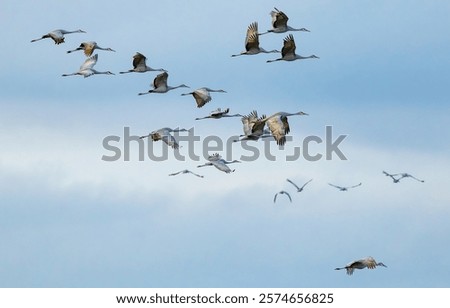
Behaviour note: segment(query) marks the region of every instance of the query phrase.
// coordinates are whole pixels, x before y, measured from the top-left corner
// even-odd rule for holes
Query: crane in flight
[[[142,54],[138,52],[137,51],[133,58],[132,64],[134,68],[127,71],[120,72],[120,74],[122,74],[134,72],[143,73],[149,71],[157,71],[166,72],[166,70],[161,68],[157,69],[152,68],[148,66],[147,66],[146,62],[147,58]]]
[[[272,115],[261,120],[266,123],[278,145],[284,145],[286,141],[286,136],[290,131],[288,120],[288,116],[301,115],[309,115],[302,111],[298,111],[300,112],[292,113],[282,112],[278,112]]]
[[[329,185],[338,189],[341,191],[348,191],[348,189],[354,188],[362,185],[362,183],[357,184],[357,185],[346,187],[339,186],[329,183],[328,183]]]
[[[291,26],[287,25],[287,23],[289,19],[287,15],[283,12],[274,7],[274,10],[271,11],[270,14],[272,18],[272,29],[271,29],[266,32],[259,34],[261,35],[269,33],[284,33],[290,31],[297,31],[310,32],[308,29],[304,28],[292,28]]]
[[[237,163],[241,163],[241,162],[237,160],[229,161],[224,160],[218,153],[214,153],[216,154],[210,155],[207,157],[208,162],[202,165],[198,165],[197,167],[213,166],[219,170],[224,172],[227,173],[231,173],[235,171],[234,169],[232,170],[227,166],[228,164]]]
[[[61,29],[56,29],[44,35],[39,38],[31,40],[31,42],[35,42],[43,39],[50,38],[54,41],[54,43],[58,45],[65,42],[65,38],[64,36],[65,34],[78,33],[86,33],[86,32],[80,29],[72,31],[69,31]]]
[[[294,38],[292,34],[290,34],[284,39],[281,54],[281,58],[270,60],[265,61],[269,63],[282,60],[285,61],[291,61],[309,59],[319,59],[319,57],[313,54],[314,55],[307,56],[303,56],[296,54],[296,46]]]
[[[260,47],[259,44],[258,23],[256,22],[252,22],[248,27],[246,36],[245,41],[245,51],[243,51],[238,54],[235,54],[231,56],[234,57],[244,55],[255,55],[261,53],[277,53],[281,52],[277,50],[272,50],[268,51]]]
[[[241,139],[237,140],[233,140],[235,142],[250,140],[257,140],[261,138],[271,137],[271,132],[265,128],[265,120],[267,116],[263,115],[259,118],[257,111],[255,110],[248,115],[242,116],[241,120],[243,124],[244,135],[240,135]]]
[[[217,109],[213,111],[211,111],[209,116],[207,116],[200,118],[195,118],[195,120],[210,119],[219,119],[225,117],[242,117],[242,115],[238,114],[228,115],[230,114],[228,114],[230,110],[231,109],[227,108],[223,110],[220,108]]]
[[[157,141],[161,140],[166,144],[173,148],[173,149],[177,149],[180,147],[177,141],[171,133],[174,132],[184,132],[189,131],[183,128],[183,129],[178,128],[174,129],[167,127],[165,127],[160,129],[153,131],[147,135],[139,137],[140,139],[147,138],[147,137],[152,139],[152,141]]]
[[[212,98],[210,93],[213,92],[225,93],[227,92],[219,88],[218,90],[207,88],[209,87],[202,87],[192,92],[180,94],[183,96],[188,95],[192,95],[194,98],[196,102],[198,108],[199,108],[203,107],[206,103],[210,102]]]
[[[295,184],[294,182],[289,179],[286,179],[286,181],[292,184],[297,190],[297,192],[302,192],[306,185],[312,181],[314,179],[311,179],[304,184],[300,187]]]
[[[275,194],[273,201],[275,203],[276,203],[277,197],[280,193],[280,195],[284,194],[285,195],[289,198],[290,202],[292,202],[291,196],[286,191],[282,190]]]
[[[352,275],[355,269],[362,269],[366,268],[370,269],[374,269],[378,266],[387,267],[386,265],[380,262],[376,262],[374,258],[369,256],[365,258],[351,262],[345,266],[341,267],[335,268],[335,270],[340,270],[345,269],[348,275]]]
[[[114,73],[107,71],[101,72],[103,71],[98,71],[93,68],[96,64],[98,59],[98,54],[94,54],[96,55],[90,57],[86,59],[82,65],[81,65],[79,70],[76,72],[68,74],[63,74],[62,77],[78,75],[84,76],[84,78],[86,78],[95,74],[101,74],[114,75]]]
[[[186,169],[178,172],[177,172],[169,174],[169,176],[174,176],[180,174],[187,174],[189,173],[201,178],[205,177],[202,175],[200,175],[189,170]]]
[[[76,51],[83,50],[84,54],[88,57],[92,55],[95,49],[96,50],[103,50],[115,52],[116,51],[110,48],[105,48],[101,47],[94,41],[87,41],[89,42],[85,42],[81,43],[79,47],[73,50],[70,50],[66,52],[68,53],[72,53]]]
[[[166,72],[162,72],[164,73],[159,74],[155,77],[153,82],[152,84],[153,88],[146,92],[142,93],[138,93],[138,95],[143,95],[151,93],[167,93],[168,91],[183,87],[189,88],[190,87],[184,84],[183,84],[176,86],[168,86],[167,81],[168,77],[168,73]]]
[[[423,183],[424,182],[426,181],[419,179],[408,173],[407,173],[389,174],[388,172],[384,171],[383,170],[383,174],[384,174],[387,176],[391,177],[394,183],[398,183],[401,179],[406,178],[410,178],[415,179],[415,180]]]

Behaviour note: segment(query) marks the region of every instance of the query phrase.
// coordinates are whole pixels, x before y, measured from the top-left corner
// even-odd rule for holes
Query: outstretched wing
[[[210,102],[211,100],[212,99],[210,94],[209,91],[204,88],[202,88],[195,90],[192,94],[196,101],[197,105],[198,109],[199,108],[203,107],[206,103]]]
[[[169,174],[169,176],[173,176],[177,175],[181,173],[181,171],[178,172]]]
[[[420,182],[424,182],[424,180],[421,180],[411,175],[411,174],[406,173],[401,175],[403,176],[401,177],[409,177],[414,179]]]
[[[135,69],[139,67],[145,67],[146,65],[146,57],[142,54],[138,52],[136,52],[136,53],[133,57],[133,64],[132,62],[134,69]]]
[[[276,203],[276,198],[277,200],[278,193],[276,193],[274,197],[273,202]]]
[[[314,179],[311,179],[305,183],[301,188],[302,189],[309,183]]]
[[[300,190],[300,188],[293,182],[289,179],[286,179],[286,181],[290,183],[298,190]]]
[[[258,26],[258,22],[254,22],[248,26],[245,43],[245,47],[247,51],[254,49],[259,49],[259,43]]]
[[[271,11],[272,23],[273,28],[275,28],[286,27],[287,25],[288,19],[289,19],[285,13],[281,11],[276,8],[274,8],[274,11]]]
[[[174,149],[178,149],[179,148],[179,144],[178,144],[173,136],[169,134],[170,135],[163,135],[161,139],[163,142],[170,146]]]
[[[222,158],[221,157],[218,153],[216,153],[212,154],[214,155],[209,155],[207,159],[207,160],[211,162],[213,161],[217,161]]]
[[[203,178],[204,176],[197,174],[189,170],[188,171],[188,172],[198,177]]]
[[[288,117],[278,116],[272,116],[266,121],[268,126],[278,145],[284,145],[286,141],[286,139],[285,135],[290,132],[289,124],[287,118]]]
[[[87,70],[89,70],[93,68],[97,62],[98,58],[98,54],[95,54],[95,55],[88,58],[87,58],[81,66],[80,69],[80,71]]]
[[[344,189],[344,187],[339,186],[329,183],[328,182],[329,185],[339,189]]]
[[[282,52],[281,50],[282,56],[283,58],[290,54],[291,55],[295,55],[296,47],[296,46],[293,35],[291,34],[290,34],[284,39],[283,43]]]
[[[290,201],[291,203],[292,201],[292,199],[289,193],[285,192],[283,193],[286,194],[288,197]]]
[[[167,85],[168,74],[167,72],[163,72],[155,77],[153,82],[153,86],[155,89],[161,87],[166,87]]]
[[[354,188],[362,185],[362,183],[359,183],[359,184],[349,187],[350,188]]]

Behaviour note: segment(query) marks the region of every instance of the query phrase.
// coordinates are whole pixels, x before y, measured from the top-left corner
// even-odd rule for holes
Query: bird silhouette
[[[202,165],[198,165],[197,167],[213,166],[219,170],[224,172],[227,173],[231,173],[235,171],[234,169],[232,170],[226,165],[234,163],[241,163],[238,160],[228,161],[225,160],[217,153],[214,154],[207,157],[208,162]]]
[[[86,78],[95,74],[102,74],[113,75],[115,74],[109,71],[98,71],[92,68],[96,65],[98,58],[98,54],[94,54],[96,55],[90,57],[86,59],[82,65],[81,65],[79,70],[76,72],[68,74],[63,74],[62,77],[78,75],[84,76],[84,78]]]
[[[174,129],[167,127],[166,127],[153,131],[147,135],[139,137],[141,139],[146,138],[148,137],[152,139],[152,141],[157,141],[161,140],[165,143],[170,146],[174,149],[178,149],[180,147],[173,135],[170,134],[173,132],[184,132],[189,131],[183,128],[181,129],[178,128]]]
[[[374,258],[369,256],[369,257],[354,261],[346,265],[345,267],[335,268],[335,270],[339,270],[346,269],[346,271],[348,275],[352,275],[355,269],[363,269],[367,267],[369,269],[374,269],[378,266],[380,266],[387,267],[387,266],[380,262],[376,262]]]
[[[88,57],[92,55],[95,49],[96,50],[102,50],[111,51],[115,52],[116,51],[110,48],[105,48],[98,46],[98,44],[96,42],[92,41],[87,41],[89,42],[85,42],[81,43],[79,47],[73,50],[70,50],[66,52],[68,53],[72,53],[76,51],[83,50],[84,54]]]
[[[292,202],[291,196],[286,191],[282,190],[275,194],[273,201],[275,203],[276,203],[277,197],[280,193],[280,195],[284,194],[285,195],[289,198],[290,202]]]
[[[337,188],[341,191],[348,191],[348,189],[354,188],[362,185],[362,183],[357,184],[357,185],[346,187],[339,186],[329,183],[327,183],[331,186]]]
[[[153,84],[153,89],[143,93],[138,93],[138,95],[143,95],[151,93],[167,93],[168,91],[183,87],[189,88],[187,85],[183,84],[176,86],[168,86],[167,84],[168,74],[167,72],[163,72],[155,77],[152,86]]]
[[[31,40],[31,42],[35,42],[43,39],[50,38],[54,41],[54,43],[58,45],[65,42],[65,38],[64,36],[65,34],[78,33],[86,33],[86,32],[80,29],[72,31],[69,31],[61,29],[56,29],[58,30],[54,30],[46,34],[39,38]]]
[[[187,174],[189,173],[201,178],[205,177],[202,175],[200,175],[189,170],[186,169],[184,170],[169,174],[169,176],[174,176],[180,174]]]
[[[297,192],[302,192],[306,185],[312,181],[314,179],[311,179],[304,184],[302,184],[304,185],[300,187],[295,184],[294,182],[289,179],[286,179],[286,181],[292,184],[297,190]]]
[[[228,115],[230,114],[228,114],[230,110],[231,109],[227,108],[223,110],[220,108],[217,109],[211,112],[209,116],[207,116],[200,118],[195,118],[195,120],[210,119],[219,119],[225,117],[242,117],[242,115],[238,114]]]
[[[254,22],[248,26],[245,42],[245,51],[240,52],[242,53],[232,55],[232,57],[234,57],[244,55],[255,55],[261,53],[277,53],[281,52],[277,50],[272,50],[268,51],[260,47],[259,45],[258,22]]]
[[[205,87],[202,87],[192,92],[180,94],[183,96],[188,95],[192,95],[194,98],[196,102],[198,108],[202,107],[207,103],[211,101],[211,92],[218,92],[225,93],[227,92],[221,89],[217,90],[216,90]]]
[[[285,61],[291,61],[309,59],[319,59],[319,57],[315,55],[305,56],[303,56],[296,54],[296,46],[293,35],[291,34],[290,34],[284,39],[281,54],[281,58],[274,59],[272,60],[268,60],[265,62],[269,63],[282,60]]]
[[[271,11],[270,14],[272,18],[272,29],[268,30],[267,32],[261,33],[259,34],[261,35],[269,33],[284,33],[288,31],[297,31],[310,32],[308,29],[304,28],[294,28],[290,27],[287,23],[289,19],[287,15],[282,11],[281,11],[274,7],[274,10]]]
[[[133,58],[132,64],[134,68],[127,71],[120,72],[120,74],[130,73],[133,72],[142,73],[150,71],[159,71],[166,72],[166,70],[162,69],[163,68],[155,69],[148,66],[147,66],[146,62],[147,58],[142,54],[138,52],[137,51]]]

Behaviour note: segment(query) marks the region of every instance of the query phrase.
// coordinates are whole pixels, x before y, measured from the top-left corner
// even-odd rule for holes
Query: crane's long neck
[[[158,71],[165,72],[167,71],[161,68],[155,69],[148,66],[146,66],[146,71]]]
[[[109,71],[105,71],[101,72],[103,71],[99,71],[92,69],[90,70],[92,70],[94,74],[102,74],[113,75],[113,73]]]
[[[269,51],[262,48],[260,48],[260,52],[265,53],[280,53],[280,51],[276,50],[271,50]]]
[[[184,129],[172,129],[174,130],[171,129],[168,131],[173,132],[185,132],[188,130]]]
[[[225,114],[221,116],[224,117],[241,117],[243,116],[239,114],[229,115]]]
[[[64,31],[61,33],[65,34],[80,33],[85,33],[85,31],[81,30],[76,30],[72,31]]]
[[[306,59],[317,58],[315,59],[320,58],[314,55],[306,56],[296,55],[295,58],[297,59],[304,60],[302,59]]]
[[[268,33],[274,32],[274,30],[269,30],[267,31],[262,33],[258,33],[258,35],[264,35]]]
[[[111,48],[104,48],[97,45],[96,48],[96,49],[108,51],[112,51],[114,52],[116,51]]]
[[[272,60],[268,60],[265,62],[269,63],[283,60],[283,58],[279,58],[277,59]]]
[[[287,30],[290,31],[297,31],[310,32],[308,29],[304,28],[298,28],[300,29],[289,27],[291,26],[287,26]]]
[[[187,87],[183,84],[181,85],[176,86],[172,87],[173,86],[167,86],[167,91],[172,90],[183,87]]]

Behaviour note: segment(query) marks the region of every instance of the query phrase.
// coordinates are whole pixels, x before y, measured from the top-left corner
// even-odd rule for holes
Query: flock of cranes
[[[283,146],[286,142],[286,136],[290,131],[288,117],[298,115],[309,115],[302,111],[292,113],[281,111],[268,116],[258,116],[256,110],[245,116],[238,113],[233,115],[228,114],[230,108],[218,108],[205,117],[195,119],[195,120],[208,119],[218,119],[226,117],[241,117],[244,133],[238,141],[255,141],[261,138],[274,138],[277,144]],[[261,53],[280,53],[278,50],[267,51],[259,46],[259,37],[264,34],[271,33],[284,33],[290,31],[299,31],[310,32],[304,28],[294,28],[288,25],[289,17],[283,12],[275,8],[270,14],[272,18],[272,29],[260,34],[257,21],[252,23],[248,26],[245,42],[245,51],[233,56],[244,55],[253,55]],[[147,57],[143,54],[137,51],[132,60],[133,68],[119,73],[123,74],[135,72],[140,73],[155,71],[161,72],[153,80],[148,91],[139,93],[140,96],[155,93],[162,94],[180,88],[190,88],[185,84],[174,86],[168,84],[169,72],[162,68],[153,68],[147,65]],[[86,78],[96,74],[115,75],[110,71],[101,71],[94,68],[98,61],[98,54],[92,54],[97,50],[115,52],[113,48],[100,46],[94,41],[84,41],[77,48],[67,51],[67,54],[82,50],[86,57],[77,72],[61,74],[63,77],[80,75]],[[295,44],[293,35],[289,34],[284,40],[284,44],[281,51],[281,58],[267,61],[270,62],[284,60],[289,61],[310,58],[319,58],[315,56],[303,57],[295,54]],[[206,87],[202,87],[190,92],[180,94],[183,96],[192,95],[199,109],[212,100],[211,93],[227,93],[222,89],[213,89]],[[150,137],[154,141],[161,140],[174,149],[178,149],[179,145],[176,140],[171,134],[174,130],[166,127],[158,129],[143,137]],[[30,41],[34,42],[47,38],[53,39],[56,44],[64,43],[64,35],[74,33],[87,33],[83,30],[68,31],[59,29],[48,33],[37,39]],[[229,173],[226,168],[222,168],[225,172]]]
[[[243,127],[243,134],[234,142],[256,141],[262,138],[273,138],[280,147],[286,144],[286,135],[290,133],[288,117],[295,116],[307,116],[308,114],[302,111],[292,113],[281,111],[268,116],[264,115],[259,116],[256,109],[247,115],[235,114],[229,114],[230,108],[218,108],[208,115],[194,120],[213,119],[219,119],[227,117],[240,117]],[[248,26],[245,41],[245,51],[230,56],[235,57],[246,55],[256,55],[262,53],[281,53],[281,57],[265,61],[269,63],[280,61],[291,61],[309,59],[319,59],[317,55],[304,56],[297,54],[294,36],[290,33],[284,38],[281,50],[266,50],[260,46],[260,36],[270,33],[303,32],[311,32],[305,28],[294,28],[287,24],[289,19],[284,12],[275,8],[270,13],[272,20],[272,28],[263,33],[259,33],[257,22],[253,22]],[[161,72],[153,79],[150,90],[137,94],[142,95],[154,93],[162,94],[180,88],[191,88],[184,84],[173,86],[168,84],[168,71],[162,68],[153,68],[147,65],[147,57],[139,51],[132,58],[132,68],[118,73],[120,74],[153,72]],[[82,50],[86,58],[77,72],[62,74],[63,77],[79,75],[85,78],[96,74],[115,75],[110,71],[99,71],[94,68],[98,60],[98,54],[93,54],[95,50],[115,52],[115,49],[101,47],[94,41],[84,41],[76,49],[66,51],[70,53]],[[139,137],[163,142],[177,151],[180,147],[172,133],[189,131],[182,128],[175,128],[165,127],[153,131],[146,135]],[[195,100],[197,109],[212,101],[211,92],[228,93],[224,90],[202,87],[190,92],[180,94],[184,96],[192,95]],[[230,168],[229,164],[242,163],[238,160],[228,161],[222,158],[220,154],[215,153],[207,157],[207,162],[196,167],[212,166],[225,173],[232,173],[236,170]],[[371,256],[351,262],[344,267],[334,268],[338,270],[345,269],[348,275],[352,275],[355,269],[373,269],[378,266],[387,267],[382,263],[378,263]],[[57,45],[65,42],[65,34],[87,33],[80,29],[72,31],[57,29],[30,41],[34,42],[49,38]],[[384,175],[389,177],[396,183],[405,178],[411,178],[421,182],[423,181],[407,173],[390,174],[383,170]],[[311,179],[299,186],[289,179],[285,180],[295,188],[298,193],[303,192],[305,188],[313,179]],[[168,175],[171,176],[189,174],[201,178],[205,177],[189,170],[185,169]],[[340,186],[328,183],[332,187],[336,188],[340,191],[344,191],[361,186],[362,182],[352,186]],[[277,196],[284,195],[292,202],[292,196],[285,190],[281,190],[274,195],[273,202],[277,203]]]

